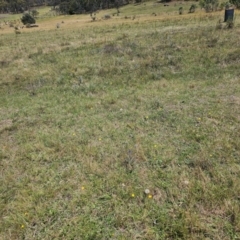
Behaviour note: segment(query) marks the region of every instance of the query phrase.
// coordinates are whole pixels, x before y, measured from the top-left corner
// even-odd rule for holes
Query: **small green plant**
[[[189,13],[194,13],[197,7],[195,4],[192,4],[189,10]]]
[[[227,21],[226,24],[226,28],[228,29],[232,29],[234,26],[234,21],[231,19]]]
[[[21,19],[21,20],[24,25],[29,24],[35,24],[36,21],[35,20],[33,16],[28,13],[25,13],[25,15],[24,13]]]
[[[183,7],[180,7],[179,10],[179,15],[182,15],[183,13]]]
[[[35,18],[39,15],[39,12],[38,11],[34,9],[34,10],[31,11],[31,15]]]
[[[92,19],[92,21],[95,21],[96,19],[96,13],[91,13],[90,16]]]

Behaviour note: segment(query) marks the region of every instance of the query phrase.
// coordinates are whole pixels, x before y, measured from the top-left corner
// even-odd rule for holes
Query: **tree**
[[[29,24],[34,24],[36,22],[34,18],[33,19],[33,15],[32,17],[29,13],[25,13],[25,15],[24,13],[21,19],[21,20],[24,25]]]
[[[199,4],[201,7],[202,8],[204,8],[206,12],[210,12],[215,10],[216,12],[219,3],[218,0],[201,0]]]
[[[29,12],[30,13],[32,8],[46,4],[53,7],[53,9],[58,10],[63,14],[76,14],[86,12],[94,12],[99,9],[110,8],[116,7],[117,9],[121,7],[122,5],[129,4],[130,0],[0,0],[0,12],[5,13],[19,13],[28,10]],[[31,14],[35,18],[34,14]]]
[[[236,8],[240,9],[240,0],[230,0],[230,4],[231,3],[236,6]]]

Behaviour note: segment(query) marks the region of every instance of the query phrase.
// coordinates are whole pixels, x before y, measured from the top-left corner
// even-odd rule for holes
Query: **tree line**
[[[25,11],[29,11],[31,8],[39,6],[52,6],[52,8],[60,13],[65,14],[78,14],[86,12],[92,12],[96,11],[100,9],[112,8],[114,7],[118,8],[124,5],[135,2],[140,2],[143,0],[0,0],[0,13],[22,13]]]
[[[61,14],[79,14],[87,12],[91,13],[101,9],[114,8],[118,8],[124,5],[131,3],[138,3],[143,2],[148,0],[0,0],[0,13],[22,13],[26,11],[29,11],[33,8],[39,6],[46,6],[44,5],[52,6],[52,9]],[[206,9],[213,10],[218,7],[219,1],[217,0],[200,0],[200,6]],[[240,0],[229,0],[229,2],[233,4],[238,8],[240,8]],[[158,0],[162,2],[167,1],[172,1],[170,0]],[[227,2],[222,4],[227,5]]]
[[[131,2],[130,0],[52,0],[53,2],[52,6],[56,8],[56,10],[63,14],[78,14],[82,13],[89,12],[91,13],[101,9],[116,8],[118,8]]]

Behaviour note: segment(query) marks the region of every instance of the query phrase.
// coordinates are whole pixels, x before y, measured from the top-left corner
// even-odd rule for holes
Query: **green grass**
[[[0,155],[0,239],[240,239],[239,203],[240,199],[239,161],[240,157],[239,114],[240,95],[239,78],[239,26],[238,11],[234,29],[215,30],[215,26],[223,12],[211,15],[199,14],[180,17],[175,15],[160,20],[149,15],[148,20],[142,11],[138,19],[132,21],[120,18],[99,22],[88,22],[80,27],[69,24],[58,29],[35,31],[26,30],[17,36],[13,33],[2,33],[0,49]],[[132,15],[141,6],[126,6],[126,14]],[[65,17],[65,23],[77,17]],[[144,193],[145,189],[151,190],[149,195]],[[38,24],[45,24],[43,18]]]

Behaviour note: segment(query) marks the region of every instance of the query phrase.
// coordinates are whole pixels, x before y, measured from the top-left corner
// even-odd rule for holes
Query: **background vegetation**
[[[48,5],[53,7],[54,9],[59,6],[63,8],[63,6],[66,8],[74,9],[74,11],[71,11],[67,14],[82,13],[88,11],[95,11],[99,9],[102,9],[120,6],[127,4],[128,4],[135,1],[125,0],[1,0],[0,3],[0,11],[3,13],[20,13],[30,9],[30,8],[38,6],[43,6]],[[62,13],[66,13],[67,12],[62,12]],[[137,1],[140,2],[142,1]]]
[[[118,17],[115,9],[99,12],[94,22],[88,15],[50,17],[45,9],[39,9],[39,29],[21,29],[21,34],[17,34],[8,26],[2,26],[0,44],[0,154],[0,239],[192,239],[240,239],[239,203],[240,199],[240,123],[240,88],[239,81],[240,43],[238,39],[240,31],[239,12],[236,12],[234,29],[226,29],[224,23],[216,29],[216,25],[223,16],[223,11],[209,14],[198,9],[192,14],[186,13],[192,4],[171,3],[169,7],[149,1],[146,5],[125,6]],[[183,14],[179,16],[178,9],[183,6]],[[112,17],[107,20],[101,20],[107,14]]]

